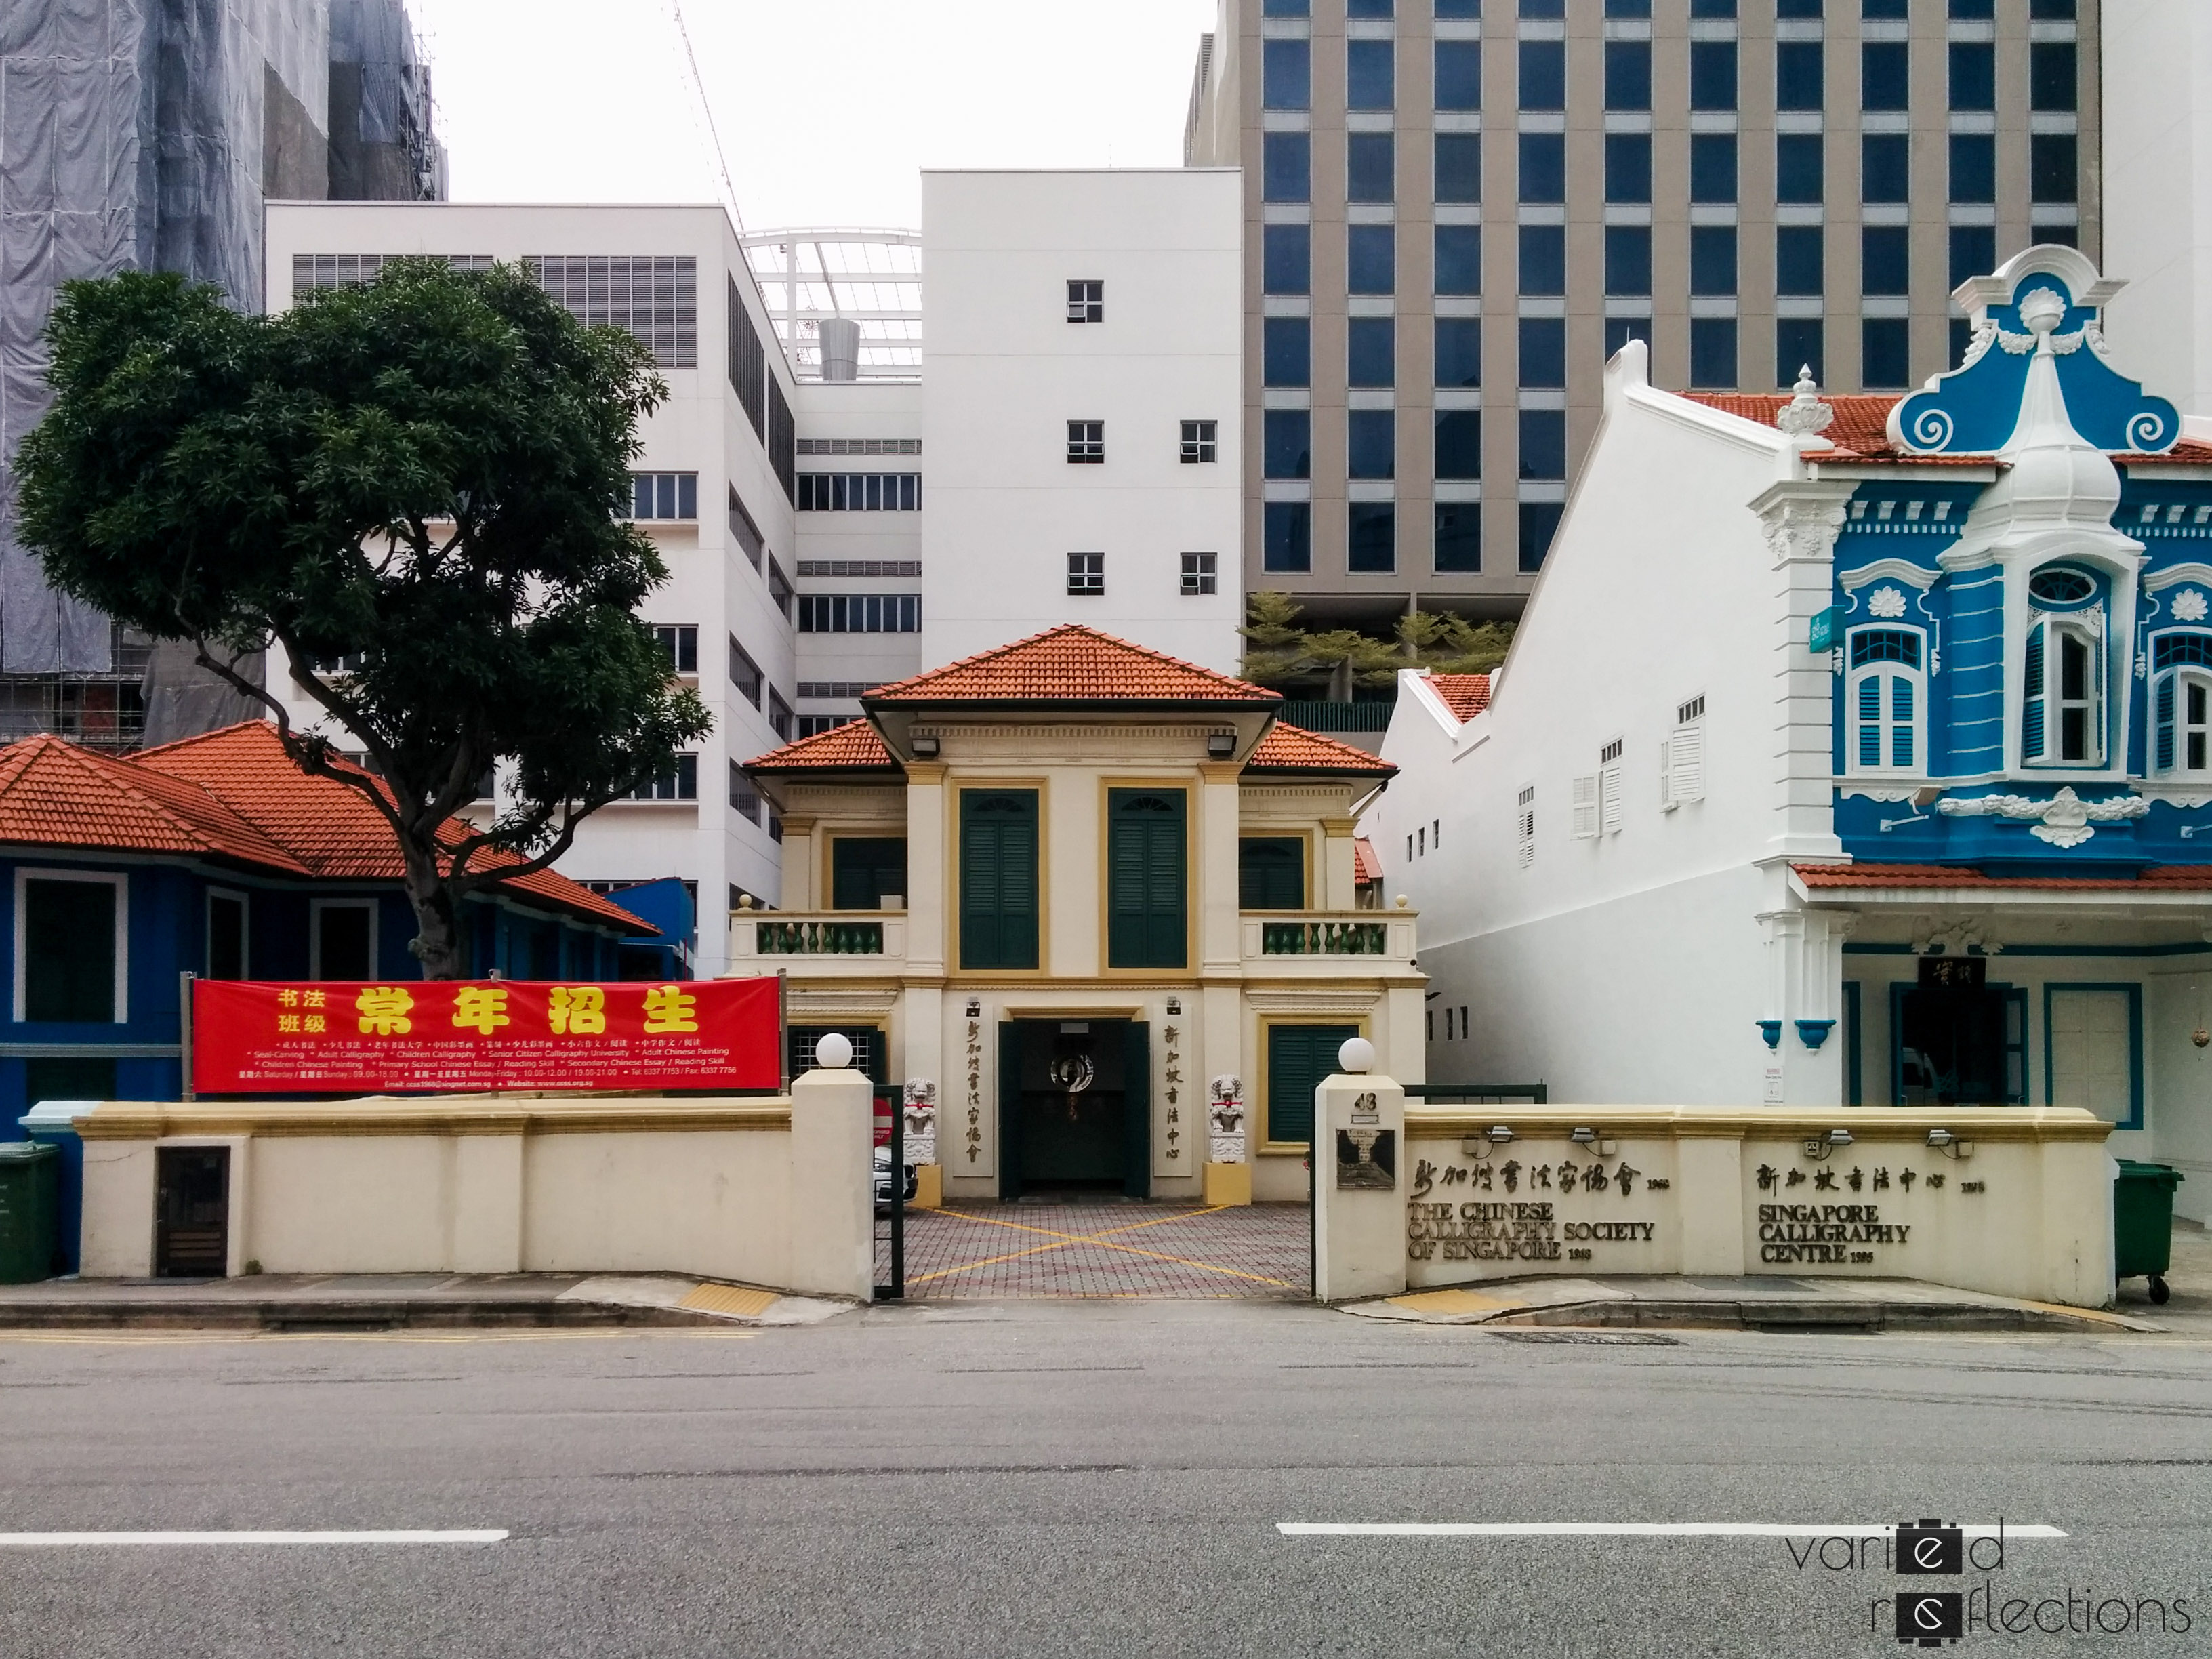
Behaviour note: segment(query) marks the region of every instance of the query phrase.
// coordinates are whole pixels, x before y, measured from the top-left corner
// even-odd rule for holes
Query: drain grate
[[[1679,1338],[1646,1332],[1610,1332],[1579,1329],[1547,1329],[1499,1330],[1491,1333],[1503,1340],[1526,1344],[1564,1344],[1610,1346],[1680,1346]]]

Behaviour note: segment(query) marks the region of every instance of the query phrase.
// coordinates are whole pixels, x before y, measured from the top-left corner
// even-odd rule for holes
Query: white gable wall
[[[1816,771],[1825,813],[1829,764],[1826,665],[1804,651],[1804,617],[1826,602],[1827,568],[1798,580],[1796,598],[1752,503],[1799,467],[1784,434],[1649,390],[1633,344],[1608,369],[1608,409],[1489,708],[1465,726],[1441,757],[1433,697],[1402,695],[1382,751],[1402,772],[1369,823],[1392,896],[1403,890],[1421,914],[1420,963],[1435,993],[1429,1076],[1439,1082],[1546,1081],[1558,1100],[1686,1103],[1759,1101],[1769,1065],[1787,1065],[1792,1101],[1840,1098],[1839,1046],[1808,1052],[1794,1036],[1770,1052],[1754,1026],[1786,1003],[1767,980],[1760,914],[1783,908],[1786,856],[1835,856],[1833,844],[1805,827],[1790,842],[1788,770]],[[1662,811],[1662,756],[1683,702],[1705,697],[1704,799]],[[1583,840],[1571,836],[1574,778],[1599,772],[1601,749],[1621,739],[1619,830]],[[1517,796],[1534,787],[1534,860],[1520,864]],[[1405,835],[1440,820],[1444,851],[1406,859]],[[1471,1013],[1472,1036],[1445,1041],[1444,1007]]]

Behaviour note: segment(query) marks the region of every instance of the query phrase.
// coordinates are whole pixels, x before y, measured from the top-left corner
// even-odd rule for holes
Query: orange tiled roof
[[[918,676],[878,688],[861,699],[865,707],[921,705],[969,701],[1027,703],[1182,702],[1273,707],[1282,702],[1279,694],[1080,625],[1069,623]]]
[[[747,763],[747,769],[771,771],[897,769],[896,764],[878,731],[865,720],[848,723],[788,744]]]
[[[1355,839],[1354,849],[1355,861],[1355,884],[1363,884],[1382,882],[1383,876],[1378,856],[1368,837],[1359,836]]]
[[[295,860],[293,868],[325,878],[398,880],[404,874],[398,848],[389,825],[351,787],[303,774],[286,754],[273,726],[264,721],[249,721],[139,753],[116,764],[143,787],[185,789],[212,800]],[[616,904],[556,872],[540,871],[509,878],[503,884],[556,908],[635,933],[657,931]],[[479,854],[485,869],[522,861],[512,853]],[[448,841],[465,833],[459,824],[447,826]]]
[[[1269,729],[1245,763],[1249,770],[1342,774],[1366,774],[1387,778],[1396,774],[1396,767],[1363,750],[1279,721]]]
[[[2076,877],[1992,875],[1971,866],[1894,864],[1791,866],[1808,888],[1878,890],[1949,888],[1972,890],[2106,890],[2117,888],[2190,891],[2212,890],[2212,866],[2161,866],[2143,870],[2138,877],[2122,873]]]
[[[0,750],[0,841],[21,844],[189,855],[223,860],[292,875],[313,874],[307,865],[226,805],[194,784],[82,749],[55,736],[36,736]]]
[[[1901,399],[1898,394],[1821,394],[1821,400],[1834,409],[1834,420],[1825,434],[1833,447],[1808,453],[1808,459],[1817,460],[1865,459],[1940,465],[1988,465],[1991,456],[1963,453],[1923,455],[1893,447],[1887,434],[1888,411]],[[1791,393],[1685,392],[1674,394],[1771,428],[1780,410],[1791,401]],[[2116,461],[2131,466],[2172,465],[2212,465],[2212,445],[2185,439],[2163,455],[2117,455]]]
[[[1431,674],[1427,677],[1432,689],[1458,721],[1464,723],[1486,708],[1490,699],[1491,677],[1487,674]]]

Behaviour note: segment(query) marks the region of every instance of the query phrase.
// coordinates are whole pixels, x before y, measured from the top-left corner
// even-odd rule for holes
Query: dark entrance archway
[[[1149,1025],[1145,1022],[1118,1019],[1012,1020],[1000,1027],[1000,1194],[1007,1200],[1042,1193],[1109,1193],[1142,1199],[1150,1194],[1151,1128]]]

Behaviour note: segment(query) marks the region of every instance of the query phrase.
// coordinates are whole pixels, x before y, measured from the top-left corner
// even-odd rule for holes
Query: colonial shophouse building
[[[2212,447],[2107,360],[2102,309],[2118,288],[2069,247],[2038,246],[1957,291],[1974,331],[1961,366],[1908,397],[1670,396],[1648,385],[1644,347],[1632,342],[1610,364],[1605,416],[1510,659],[1476,699],[1408,674],[1383,751],[1402,776],[1369,823],[1392,891],[1412,894],[1425,914],[1421,965],[1435,991],[1429,1068],[1446,1081],[1540,1077],[1558,1098],[1600,1102],[2079,1104],[2115,1122],[2114,1152],[2179,1164],[2182,1209],[2201,1214],[2212,1186]]]
[[[981,1198],[1086,1186],[1170,1199],[1200,1197],[1216,1146],[1208,1107],[1236,1102],[1255,1198],[1304,1199],[1315,1087],[1352,1035],[1374,1042],[1380,1070],[1419,1082],[1422,980],[1413,962],[1413,914],[1359,908],[1353,822],[1394,770],[1369,754],[1279,723],[1278,694],[1072,623],[871,692],[866,719],[763,755],[746,769],[783,814],[783,908],[732,916],[732,972],[787,972],[796,1066],[826,1030],[845,1032],[878,1080],[934,1103],[945,1196]]]

